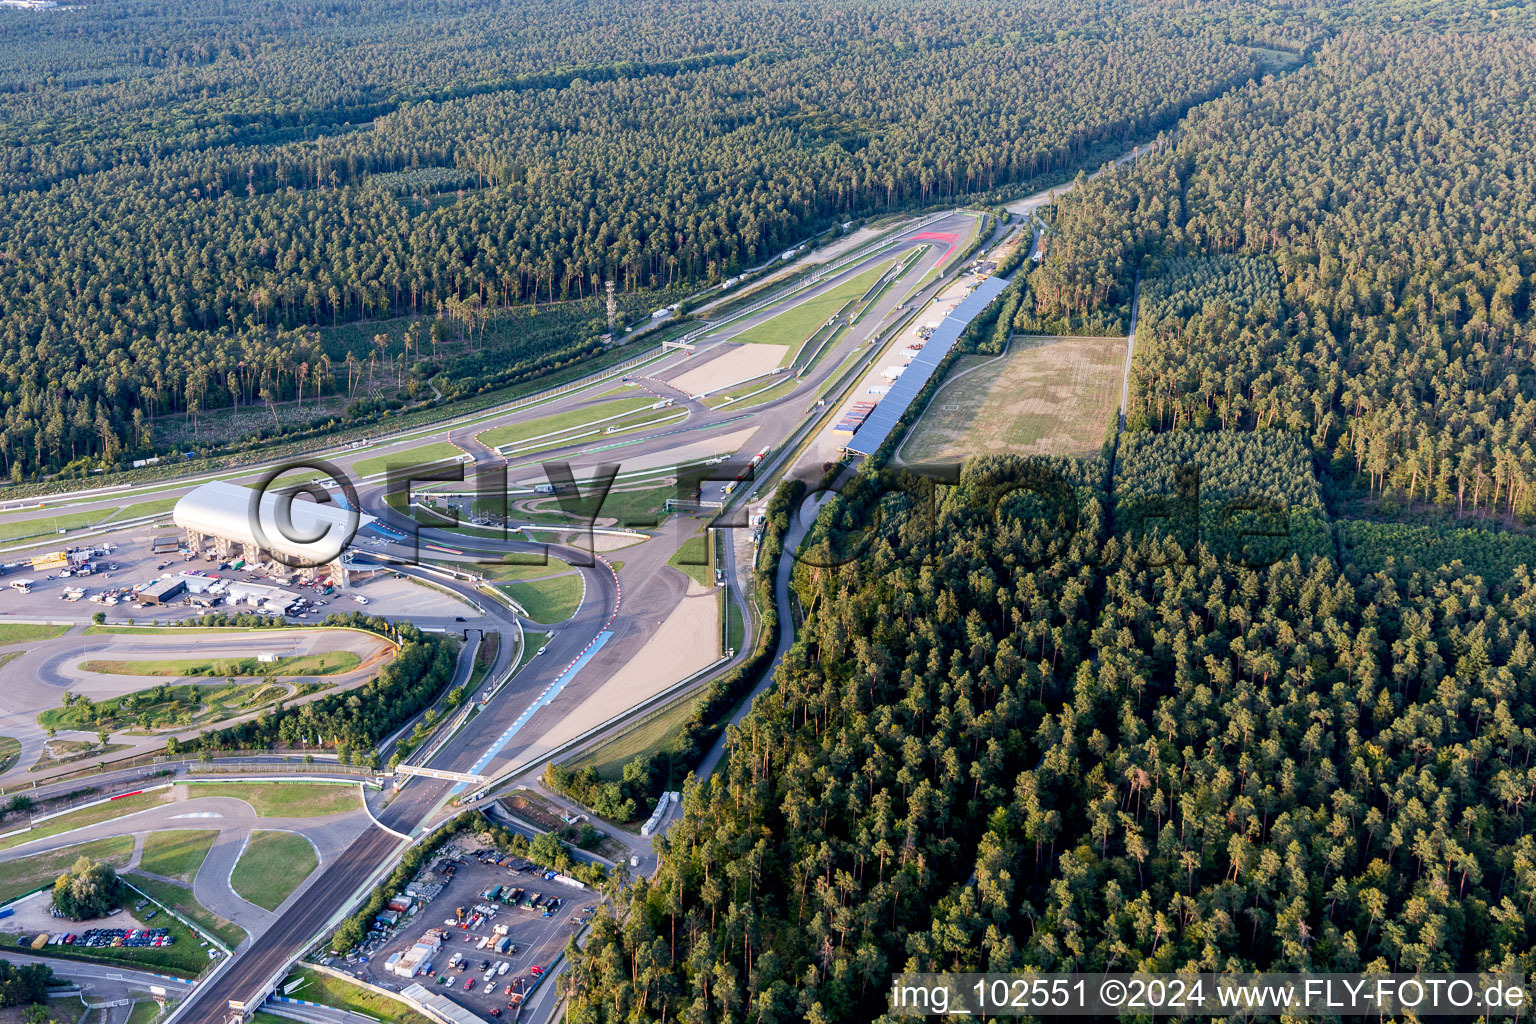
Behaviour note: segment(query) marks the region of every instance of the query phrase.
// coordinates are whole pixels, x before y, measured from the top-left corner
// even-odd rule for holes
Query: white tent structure
[[[270,558],[292,567],[332,566],[334,579],[344,587],[346,574],[340,562],[357,529],[375,521],[375,517],[349,510],[337,503],[320,504],[302,495],[287,495],[278,487],[263,492],[222,481],[213,481],[199,486],[179,499],[173,510],[173,522],[187,532],[189,544],[195,552],[210,542],[221,557],[231,557],[237,549],[250,562]]]

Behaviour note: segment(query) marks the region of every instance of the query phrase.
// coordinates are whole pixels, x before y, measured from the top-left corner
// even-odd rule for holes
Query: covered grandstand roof
[[[333,561],[349,543],[357,529],[374,521],[372,516],[346,510],[339,502],[321,504],[299,494],[290,501],[277,487],[263,492],[222,481],[215,481],[201,485],[178,500],[172,514],[176,525],[203,535],[219,537],[236,543],[251,544],[298,562],[317,565]],[[286,507],[287,524],[280,526],[280,516]]]
[[[941,321],[922,349],[891,385],[889,391],[846,446],[847,450],[867,456],[873,454],[890,435],[909,406],[930,380],[943,358],[948,354],[963,331],[1006,287],[1009,281],[990,276]]]

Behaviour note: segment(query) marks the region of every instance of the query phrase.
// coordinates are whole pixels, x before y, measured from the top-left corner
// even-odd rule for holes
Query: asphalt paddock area
[[[457,851],[450,846],[432,861],[433,876],[441,880],[451,869],[453,875],[439,895],[402,921],[353,964],[337,958],[329,966],[385,989],[400,992],[414,981],[484,1017],[499,1008],[504,1019],[512,1019],[508,992],[528,992],[536,980],[530,969],[547,967],[565,946],[585,908],[598,904],[598,893],[545,879],[539,870],[511,855]],[[432,971],[406,978],[385,969],[390,955],[407,951],[433,929],[447,934],[439,951],[431,959]],[[480,947],[481,940],[496,937],[496,927],[505,926],[515,952],[499,953]],[[564,901],[550,917],[543,917],[544,909],[523,907],[535,894]],[[476,906],[493,908],[495,913],[476,922]],[[508,892],[522,891],[514,905],[501,902]],[[502,892],[494,899],[482,895],[500,885]],[[499,856],[503,864],[483,861],[482,856]],[[487,970],[497,971],[487,993]],[[464,909],[464,927],[459,926],[456,909]],[[456,966],[448,966],[455,953],[463,955]]]
[[[89,600],[91,595],[148,581],[167,573],[198,569],[209,570],[211,563],[201,558],[189,559],[178,552],[154,553],[151,538],[162,536],[181,538],[181,532],[139,527],[93,537],[59,537],[57,544],[45,544],[0,554],[0,562],[7,565],[0,579],[0,623],[8,616],[25,619],[89,620],[95,612],[105,612],[112,620],[133,619],[149,623],[193,616],[204,612],[181,604],[137,607],[127,598],[109,606]],[[88,576],[60,577],[59,569],[35,570],[25,563],[32,557],[77,546],[93,547],[111,544],[116,550],[96,561],[102,569]],[[65,601],[65,590],[72,587],[85,588],[87,597],[77,601]],[[11,588],[12,584],[21,579],[31,579],[30,593]],[[225,574],[243,579],[255,573]]]
[[[213,612],[231,614],[264,613],[255,608],[223,602],[213,607],[196,606],[188,596],[177,596],[170,604],[142,604],[125,590],[161,577],[195,571],[218,576],[222,581],[280,585],[323,605],[293,618],[298,622],[315,621],[329,613],[366,610],[352,599],[353,594],[390,596],[390,586],[369,587],[386,579],[385,574],[360,580],[353,588],[322,597],[299,575],[286,570],[287,583],[275,578],[267,565],[220,569],[221,560],[206,554],[189,555],[177,550],[154,552],[153,539],[169,537],[181,542],[185,535],[166,524],[86,537],[59,537],[59,543],[0,553],[0,623],[8,618],[88,621],[100,611],[112,622],[131,621],[147,625],[164,624]],[[59,568],[34,570],[25,563],[32,557],[76,547],[100,547],[111,544],[112,553],[94,558],[95,573],[63,576]],[[398,604],[412,608],[411,598],[437,597],[408,582],[394,587],[407,595]],[[78,600],[67,600],[67,590],[82,589],[84,593]],[[16,587],[19,580],[31,581],[25,591]],[[110,605],[98,600],[109,594],[116,598]],[[459,603],[444,596],[443,607]]]

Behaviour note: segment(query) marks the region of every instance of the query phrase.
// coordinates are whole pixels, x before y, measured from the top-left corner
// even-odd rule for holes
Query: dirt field
[[[687,594],[665,619],[655,625],[651,637],[635,656],[624,671],[612,677],[603,687],[586,699],[541,739],[541,745],[551,748],[575,736],[716,661],[720,656],[719,598],[714,588],[694,583],[689,584]]]
[[[905,463],[948,461],[976,455],[1005,453],[1085,456],[1098,452],[1118,402],[1124,359],[1124,339],[1117,338],[1016,337],[1007,354],[999,358],[966,357],[935,397],[898,454]]]
[[[721,353],[667,381],[673,386],[691,395],[705,394],[769,372],[781,364],[787,351],[787,346],[767,344],[749,344],[735,345],[725,344]]]

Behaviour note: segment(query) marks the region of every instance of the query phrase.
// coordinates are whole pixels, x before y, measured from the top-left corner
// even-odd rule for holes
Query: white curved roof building
[[[374,521],[374,517],[345,509],[338,501],[322,505],[302,495],[289,498],[276,489],[263,492],[219,480],[201,485],[178,500],[173,511],[173,522],[190,532],[253,547],[305,564],[322,565],[336,560],[351,541],[357,529]]]

